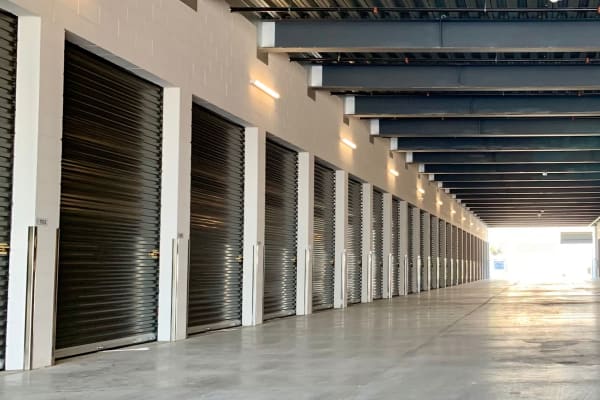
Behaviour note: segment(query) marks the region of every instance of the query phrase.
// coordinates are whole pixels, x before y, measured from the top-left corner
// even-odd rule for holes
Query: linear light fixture
[[[252,85],[275,99],[279,99],[280,98],[280,94],[263,83],[261,81],[257,80],[251,80],[250,83]]]
[[[352,149],[356,149],[357,147],[357,146],[354,142],[347,138],[342,138],[341,140],[344,144]]]
[[[392,168],[392,169],[389,170],[390,173],[395,176],[397,177],[401,174],[398,171]]]

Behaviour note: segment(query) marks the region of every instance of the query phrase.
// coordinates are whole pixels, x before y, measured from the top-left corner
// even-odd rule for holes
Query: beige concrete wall
[[[144,76],[152,75],[154,80],[166,86],[182,87],[196,97],[237,118],[249,126],[256,126],[300,149],[309,152],[357,177],[416,205],[477,235],[485,236],[485,226],[444,193],[440,193],[434,183],[428,183],[426,175],[418,176],[415,166],[405,166],[403,154],[390,154],[388,140],[376,139],[371,144],[367,122],[351,119],[349,126],[343,123],[342,99],[323,92],[316,93],[316,101],[307,96],[307,72],[301,65],[289,62],[286,55],[270,55],[268,66],[256,57],[256,29],[253,23],[238,15],[229,14],[227,3],[220,1],[199,1],[197,13],[177,0],[15,0],[11,1],[29,12],[42,17],[43,24],[49,24],[49,29],[65,31],[98,46],[100,53],[111,53],[122,59],[121,64],[130,66]],[[258,79],[277,90],[283,96],[277,102],[248,84],[251,79]],[[359,147],[352,151],[339,142],[340,137],[350,137]],[[390,167],[401,172],[397,178],[387,172]],[[421,197],[417,191],[420,186],[427,192]],[[438,198],[444,203],[441,207],[437,205]]]

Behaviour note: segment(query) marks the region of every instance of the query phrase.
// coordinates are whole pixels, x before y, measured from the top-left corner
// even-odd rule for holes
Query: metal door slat
[[[335,171],[316,161],[314,171],[314,225],[312,267],[312,298],[313,310],[332,309],[334,300],[334,274],[335,250]]]
[[[188,304],[188,320],[187,329],[189,334],[241,324],[244,204],[244,128],[230,122],[194,103],[192,111],[191,193],[190,220],[190,234]]]
[[[0,74],[0,95],[2,99],[0,111],[0,145],[2,149],[0,153],[0,176],[2,177],[0,187],[0,243],[6,243],[9,247],[12,200],[12,183],[15,107],[16,92],[17,32],[18,18],[13,15],[0,10],[0,38],[2,49],[0,53],[0,64],[4,69]],[[9,251],[4,255],[0,255],[0,370],[4,370],[5,364],[6,331],[7,317],[8,285],[8,255]]]
[[[67,43],[65,49],[65,65],[62,163],[61,176],[60,231],[55,352],[57,358],[156,338],[158,304],[158,255],[160,236],[161,153],[162,149],[162,88],[72,44]],[[116,113],[107,118],[90,103],[80,102],[81,97],[103,99]]]
[[[297,240],[297,186],[298,176],[297,153],[278,144],[271,140],[267,140],[266,149],[265,243],[264,248],[264,320],[296,314]]]
[[[363,204],[362,197],[362,183],[353,179],[349,179],[348,184],[348,221],[346,234],[347,238],[346,256],[347,272],[347,297],[348,304],[355,304],[361,302],[362,279],[362,208]]]
[[[383,266],[384,262],[383,257],[383,193],[375,189],[373,192],[373,202],[372,206],[373,210],[372,225],[372,239],[371,248],[373,256],[373,280],[372,285],[373,299],[381,299],[383,296]]]

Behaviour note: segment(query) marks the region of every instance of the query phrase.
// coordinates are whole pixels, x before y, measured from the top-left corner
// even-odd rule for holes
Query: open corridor
[[[305,317],[292,317],[272,321],[256,327],[231,329],[197,336],[175,343],[155,343],[68,359],[54,367],[27,372],[8,372],[0,374],[0,398],[13,400],[96,399],[250,399],[445,399],[600,399],[600,326],[600,283],[522,284],[494,281],[480,282],[350,307],[345,310],[324,311]]]

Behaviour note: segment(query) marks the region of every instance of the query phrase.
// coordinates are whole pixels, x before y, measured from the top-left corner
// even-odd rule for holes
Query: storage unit
[[[430,246],[431,250],[431,288],[436,290],[439,286],[440,272],[439,241],[439,219],[432,215],[430,228],[431,236]]]
[[[465,244],[464,235],[464,231],[458,227],[457,237],[458,255],[458,260],[457,283],[462,285],[464,276],[464,242]]]
[[[192,114],[190,233],[188,299],[188,308],[187,329],[189,334],[241,324],[244,203],[244,129],[197,105],[193,105]]]
[[[0,195],[0,370],[4,369],[5,361],[6,332],[7,314],[9,256],[12,200],[13,150],[14,144],[15,110],[16,70],[17,44],[17,18],[10,14],[0,11],[0,61],[2,65],[2,72],[0,76],[0,139],[2,146],[2,151],[0,155],[0,174],[2,181]]]
[[[266,143],[265,205],[264,275],[264,291],[263,320],[296,314],[297,248],[297,215],[298,199],[297,188],[298,176],[297,153],[269,139]]]
[[[420,241],[420,254],[421,258],[420,279],[421,284],[420,287],[421,290],[429,290],[431,286],[431,237],[430,214],[426,212],[422,211],[420,216],[421,220],[420,225],[420,230],[421,234]]]
[[[371,245],[372,257],[373,279],[372,285],[373,299],[381,299],[383,296],[383,266],[384,262],[383,257],[383,193],[375,188],[373,191],[372,216],[372,226]]]
[[[403,262],[403,258],[401,254],[400,237],[400,228],[401,224],[400,213],[400,201],[396,198],[392,198],[391,242],[391,267],[390,265],[391,273],[391,286],[390,288],[392,296],[398,296],[400,291],[400,279],[401,263]]]
[[[346,235],[347,246],[346,251],[347,281],[347,300],[348,304],[355,304],[361,302],[362,285],[362,221],[363,217],[362,210],[363,202],[362,197],[362,184],[357,180],[350,178],[348,181],[348,219]]]
[[[312,300],[313,310],[332,308],[334,300],[334,279],[335,245],[335,172],[336,171],[316,161],[314,168],[314,212],[312,274]]]
[[[76,46],[67,43],[65,50],[64,95],[58,272],[55,354],[57,358],[155,339],[157,331],[158,261],[160,222],[162,121],[162,92],[161,88]]]
[[[440,274],[438,284],[440,288],[445,288],[447,285],[447,225],[445,221],[440,219],[439,222],[439,252]]]
[[[459,264],[460,266],[459,259],[459,230],[456,226],[452,226],[452,234],[453,252],[453,256],[454,264],[452,270],[453,275],[452,279],[453,285],[458,285],[459,281]]]
[[[409,205],[408,242],[408,285],[409,293],[418,293],[420,290],[420,279],[421,257],[420,252],[421,230],[420,226],[421,224],[420,210],[415,206]]]

